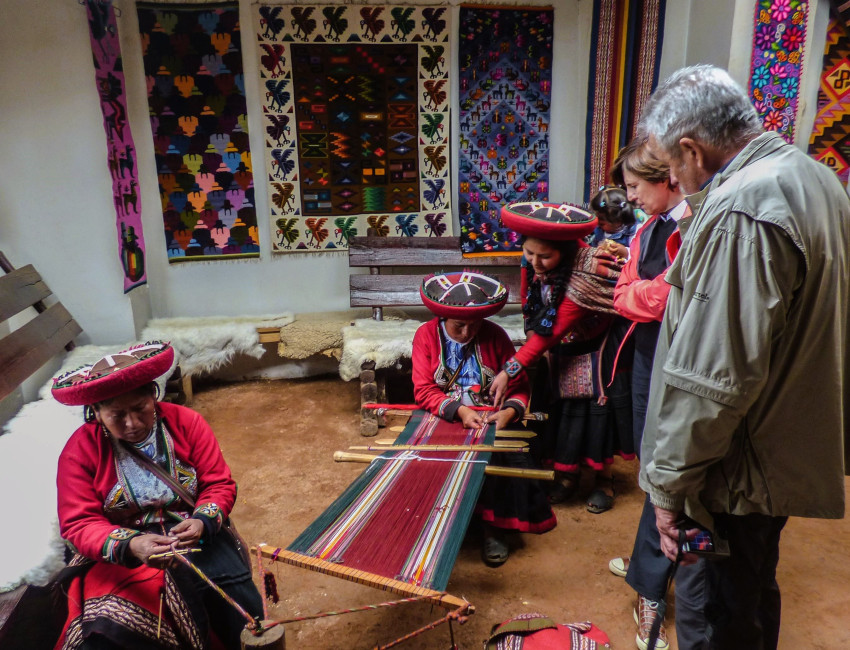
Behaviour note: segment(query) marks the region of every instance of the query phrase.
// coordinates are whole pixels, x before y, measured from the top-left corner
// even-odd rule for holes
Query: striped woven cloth
[[[379,457],[289,546],[287,550],[370,573],[438,591],[444,591],[480,492],[490,454],[474,452],[394,451],[390,448]],[[492,445],[495,439],[495,426],[491,425],[485,430],[464,429],[460,423],[450,423],[423,411],[415,411],[396,443],[402,445],[447,444]]]

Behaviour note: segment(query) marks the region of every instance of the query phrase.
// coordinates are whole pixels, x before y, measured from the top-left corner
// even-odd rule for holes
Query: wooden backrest
[[[464,258],[456,238],[418,237],[386,237],[366,236],[349,239],[349,267],[370,267],[370,274],[351,274],[350,279],[350,307],[415,306],[421,305],[419,289],[424,274],[381,274],[382,269],[394,267],[427,267],[435,271],[448,271],[466,268],[474,268],[495,276],[509,288],[509,303],[516,304],[520,302],[519,256],[508,255]]]
[[[82,332],[81,328],[62,304],[57,302],[47,307],[43,301],[53,294],[31,264],[16,270],[0,251],[0,267],[7,273],[0,277],[0,323],[31,308],[36,309],[37,315],[17,329],[0,339],[0,367],[4,371],[0,375],[0,400],[12,393],[17,387],[63,349],[72,349],[74,338]]]

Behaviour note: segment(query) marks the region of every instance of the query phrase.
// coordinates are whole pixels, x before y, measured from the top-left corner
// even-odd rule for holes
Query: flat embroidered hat
[[[158,378],[170,369],[174,358],[174,348],[168,343],[157,341],[151,341],[104,357],[93,364],[82,367],[54,378],[52,393],[55,399],[61,403],[72,406],[90,405],[124,394],[151,382]]]
[[[503,308],[508,298],[508,290],[499,280],[475,271],[464,270],[453,272],[433,274],[425,277],[420,287],[420,294],[424,305],[438,317],[462,320],[474,320],[486,318],[495,314]]]
[[[503,206],[501,210],[501,220],[503,225],[523,235],[541,239],[563,241],[580,239],[593,232],[598,223],[596,216],[577,206],[566,203],[559,204],[536,202],[518,202]]]

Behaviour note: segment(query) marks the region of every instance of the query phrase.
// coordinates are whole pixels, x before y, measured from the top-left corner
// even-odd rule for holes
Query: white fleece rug
[[[179,318],[151,320],[141,334],[141,340],[161,340],[170,341],[181,357],[181,369],[184,374],[192,376],[210,374],[228,363],[236,355],[243,354],[259,359],[265,352],[265,348],[259,341],[257,327],[281,327],[293,322],[294,318],[292,314],[237,317]]]
[[[339,368],[340,376],[346,382],[359,377],[362,363],[368,360],[376,361],[376,368],[387,368],[396,364],[400,359],[412,357],[412,342],[414,334],[423,321],[407,319],[375,321],[371,319],[356,319],[353,324],[342,329],[343,347]],[[522,344],[525,340],[521,313],[504,316],[496,316],[489,319],[503,328],[515,344]]]

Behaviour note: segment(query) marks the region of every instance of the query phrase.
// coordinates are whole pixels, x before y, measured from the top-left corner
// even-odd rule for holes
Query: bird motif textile
[[[372,231],[379,236],[450,236],[452,224],[449,184],[450,60],[448,8],[376,5],[258,5],[256,12],[261,98],[266,149],[266,180],[270,201],[273,250],[281,253],[347,250],[349,238]]]

